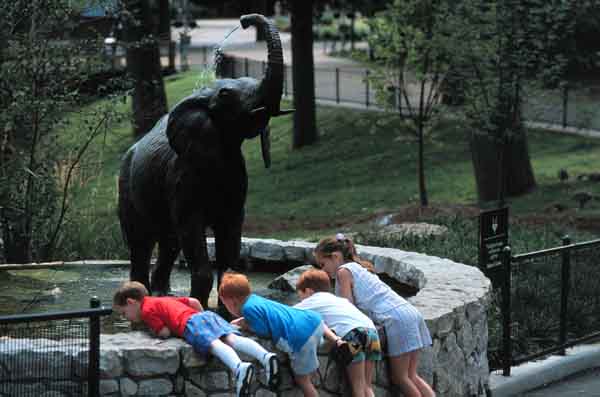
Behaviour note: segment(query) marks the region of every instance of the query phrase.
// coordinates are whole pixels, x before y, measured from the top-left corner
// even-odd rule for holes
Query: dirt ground
[[[289,219],[277,221],[254,218],[247,218],[244,225],[244,234],[260,235],[295,230],[317,231],[335,228],[351,229],[356,226],[363,226],[387,214],[395,214],[392,218],[392,223],[415,222],[424,221],[439,217],[458,216],[462,218],[476,218],[481,210],[478,206],[458,205],[431,205],[427,207],[421,207],[417,205],[408,205],[396,209],[383,212],[378,212],[342,219],[317,220],[303,219]],[[512,220],[526,225],[537,226],[552,223],[562,224],[562,226],[596,233],[600,233],[600,217],[594,217],[586,215],[579,215],[569,210],[562,212],[549,212],[512,216]]]

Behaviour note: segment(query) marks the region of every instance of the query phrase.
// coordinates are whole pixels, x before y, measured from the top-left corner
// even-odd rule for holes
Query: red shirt
[[[142,300],[141,309],[141,319],[157,334],[163,327],[167,327],[175,335],[182,337],[184,332],[187,321],[190,317],[199,311],[189,306],[189,298],[185,297],[155,297],[147,296]]]

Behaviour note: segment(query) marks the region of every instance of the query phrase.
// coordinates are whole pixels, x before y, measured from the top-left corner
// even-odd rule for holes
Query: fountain
[[[424,350],[421,356],[419,372],[432,384],[440,396],[484,396],[489,374],[487,359],[487,310],[491,289],[490,281],[476,268],[441,258],[395,249],[356,245],[360,256],[373,262],[378,273],[384,273],[400,284],[412,287],[416,294],[408,298],[424,315],[433,339],[433,346]],[[189,396],[212,395],[233,391],[233,384],[228,370],[215,359],[199,360],[189,345],[179,339],[159,340],[142,331],[124,331],[123,325],[112,330],[118,333],[101,334],[100,366],[101,376],[101,395],[166,395]],[[294,290],[294,278],[300,271],[297,266],[314,264],[312,253],[315,244],[310,242],[243,238],[240,256],[246,261],[282,265],[294,269],[270,282],[278,275],[274,273],[267,274],[249,273],[257,293],[291,304],[297,300]],[[323,350],[320,354],[321,367],[314,381],[323,395],[337,395],[345,390],[335,363],[329,362],[327,351]],[[262,389],[257,394],[287,396],[294,388],[290,372],[284,372],[284,380],[278,393],[268,394],[261,373],[253,389]],[[386,396],[390,389],[385,361],[376,367],[375,390],[377,396]],[[173,287],[177,293],[184,292],[189,284],[182,270],[182,280],[174,281]],[[58,299],[67,299],[70,293],[65,286],[59,286],[63,292]],[[214,240],[208,239],[209,254],[214,259]],[[270,341],[262,339],[258,341],[269,349],[275,350]],[[0,381],[0,396],[6,390]],[[112,282],[120,281],[123,275],[117,275]],[[285,362],[286,356],[282,353],[281,358]]]

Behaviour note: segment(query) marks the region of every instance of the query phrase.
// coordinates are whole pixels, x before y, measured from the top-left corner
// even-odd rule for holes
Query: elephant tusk
[[[252,109],[250,112],[251,115],[253,115],[259,112],[264,112],[266,108],[264,107],[260,107],[258,108]]]
[[[274,117],[286,115],[291,114],[295,112],[295,109],[289,109],[287,110],[280,110],[275,114],[271,115]]]

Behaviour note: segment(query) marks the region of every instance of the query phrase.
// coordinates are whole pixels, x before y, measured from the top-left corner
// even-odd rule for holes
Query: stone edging
[[[487,308],[491,291],[491,283],[478,269],[444,259],[395,249],[366,246],[356,246],[360,255],[374,263],[378,272],[385,272],[396,279],[419,289],[417,295],[408,300],[423,313],[433,338],[433,346],[424,349],[420,357],[419,373],[431,383],[440,397],[485,396],[489,375],[487,357]],[[231,375],[217,359],[201,360],[190,346],[180,339],[159,340],[143,332],[130,332],[111,335],[101,335],[100,367],[102,396],[227,396],[234,388]],[[15,387],[21,386],[34,393],[59,397],[69,397],[73,395],[66,387],[81,381],[87,359],[86,342],[81,340],[71,351],[51,340],[52,351],[39,350],[40,339],[20,340],[21,347],[17,352],[10,349],[10,338],[0,338],[0,362],[8,363],[0,368],[0,397],[12,395]],[[300,264],[315,263],[312,254],[315,244],[302,241],[285,241],[258,239],[242,239],[242,257],[271,261],[289,261]],[[322,351],[320,357],[321,366],[314,381],[323,397],[344,395],[345,386],[335,365],[330,365],[327,353]],[[285,365],[282,385],[278,391],[272,392],[262,386],[261,375],[253,387],[258,397],[300,396]],[[35,363],[48,363],[51,358],[60,358],[54,366],[42,366],[40,370],[54,371],[56,365],[62,367],[60,380],[39,382],[39,378],[29,379],[23,369]],[[376,366],[374,386],[376,396],[381,397],[399,394],[390,390],[388,371],[384,361]],[[275,350],[269,340],[259,340],[268,350]],[[209,250],[214,252],[214,243],[210,241]],[[19,355],[19,360],[11,360],[11,355]],[[280,352],[280,357],[285,364],[287,358]]]
[[[491,282],[479,269],[442,258],[390,248],[357,245],[358,255],[373,262],[377,272],[384,272],[395,279],[419,289],[418,295],[408,299],[424,316],[434,341],[431,349],[426,349],[422,355],[420,370],[431,383],[435,384],[438,395],[459,396],[485,395],[489,374],[487,352],[488,329],[487,324],[487,312],[491,291]],[[246,258],[273,261],[288,261],[315,264],[312,252],[316,244],[304,241],[284,241],[272,239],[261,239],[243,238],[241,255]],[[214,241],[209,241],[209,251],[214,254]]]

